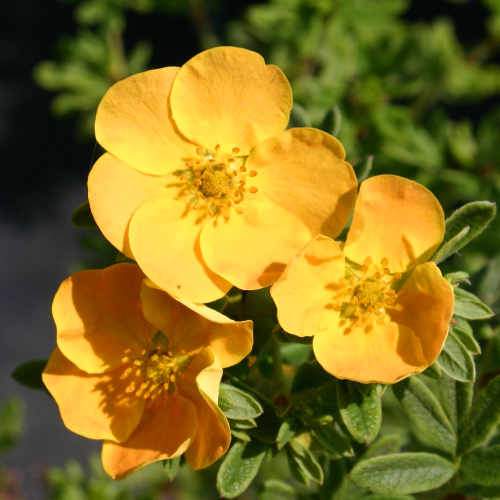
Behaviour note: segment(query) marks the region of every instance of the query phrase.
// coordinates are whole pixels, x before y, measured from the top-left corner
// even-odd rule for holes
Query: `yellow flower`
[[[313,347],[316,358],[326,371],[339,378],[368,383],[373,382],[392,383],[428,367],[438,356],[446,337],[453,309],[453,291],[434,262],[426,262],[443,240],[445,228],[443,210],[431,192],[418,183],[394,175],[379,175],[364,181],[361,185],[354,212],[353,221],[344,246],[324,236],[317,237],[293,260],[279,281],[272,286],[271,293],[277,306],[279,322],[285,330],[299,336],[313,336]]]
[[[266,64],[258,53],[235,47],[217,47],[198,54],[181,67],[167,67],[134,75],[113,85],[102,99],[97,112],[95,128],[97,141],[108,151],[97,160],[89,176],[88,185],[90,207],[98,225],[108,240],[124,253],[135,260],[150,279],[170,294],[195,302],[208,302],[223,296],[233,284],[243,289],[257,289],[271,284],[287,262],[320,231],[335,237],[345,223],[354,203],[356,180],[352,168],[345,160],[345,148],[332,136],[314,128],[296,128],[285,131],[292,103],[291,85],[278,67]]]
[[[87,438],[103,440],[102,460],[105,471],[114,478],[119,478],[151,462],[178,456],[185,452],[188,463],[196,469],[210,465],[227,450],[230,440],[230,431],[227,420],[217,405],[219,385],[223,368],[237,363],[248,354],[252,346],[252,321],[235,322],[204,306],[194,306],[180,303],[165,293],[144,283],[144,276],[135,264],[117,264],[102,270],[89,270],[76,273],[61,284],[54,298],[52,311],[57,330],[57,345],[43,374],[44,383],[58,405],[62,420],[68,429]]]

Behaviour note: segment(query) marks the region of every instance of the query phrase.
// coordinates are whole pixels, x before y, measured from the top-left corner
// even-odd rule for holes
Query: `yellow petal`
[[[209,466],[224,454],[229,446],[231,437],[229,424],[226,417],[217,405],[219,387],[222,374],[222,369],[210,363],[210,355],[202,355],[194,364],[199,365],[195,368],[190,366],[190,369],[196,370],[200,367],[204,368],[196,375],[196,385],[192,384],[184,388],[183,391],[194,405],[197,413],[197,432],[193,441],[186,453],[186,459],[193,469],[201,469]]]
[[[325,236],[319,235],[302,250],[290,263],[286,270],[277,282],[271,287],[271,295],[276,305],[278,321],[284,330],[298,336],[309,336],[318,333],[318,325],[327,304],[331,303],[333,292],[327,288],[328,284],[343,279],[345,272],[345,261],[338,243]]]
[[[42,375],[43,382],[57,403],[64,425],[73,432],[90,439],[109,439],[119,441],[123,441],[127,439],[137,426],[143,413],[144,403],[142,399],[128,396],[125,391],[128,381],[119,379],[125,368],[118,369],[104,374],[90,375],[79,369],[72,363],[56,348],[53,352]]]
[[[416,266],[398,294],[397,304],[402,309],[391,311],[391,316],[394,321],[412,329],[421,342],[424,354],[428,365],[432,364],[437,358],[445,341],[453,311],[454,296],[452,288],[448,281],[444,279],[438,267],[432,261]]]
[[[320,130],[311,128],[294,128],[286,131],[258,145],[249,156],[246,165],[248,171],[254,171],[258,174],[251,180],[254,185],[274,202],[294,214],[315,234],[321,233],[334,237],[340,233],[352,211],[355,202],[357,181],[351,165],[344,160],[345,152],[341,143],[332,136]]]
[[[257,195],[250,200],[246,200],[240,205],[242,213],[233,212],[227,221],[220,219],[216,223],[208,222],[203,228],[200,241],[203,258],[211,269],[241,289],[251,290],[268,286],[276,280],[292,257],[313,237],[308,229],[296,216],[262,196]]]
[[[163,194],[144,203],[133,215],[129,228],[129,239],[133,254],[142,270],[152,281],[172,295],[191,301],[200,303],[213,301],[223,296],[232,287],[229,283],[212,272],[202,260],[199,245],[200,223],[196,223],[196,216],[192,213],[185,215],[185,201],[176,200],[170,190],[166,189]]]
[[[218,143],[228,152],[234,147],[238,147],[244,155],[259,142],[284,130],[287,125],[292,104],[292,93],[288,80],[278,67],[271,65],[266,65],[264,59],[257,53],[237,47],[216,47],[197,54],[180,68],[173,85],[170,100],[173,118],[182,134],[194,142],[213,149]]]
[[[432,193],[422,185],[410,180],[394,175],[379,175],[362,182],[356,203],[352,225],[348,234],[344,249],[346,257],[358,263],[363,263],[366,257],[371,257],[376,263],[386,258],[392,271],[397,272],[405,271],[407,267],[426,260],[440,244],[444,237],[445,223],[442,207]]]
[[[76,273],[63,281],[55,295],[52,306],[52,312],[57,331],[57,344],[62,353],[79,368],[89,373],[99,373],[119,366],[127,350],[141,350],[149,340],[154,328],[143,318],[140,306],[140,290],[143,274],[135,264],[120,263],[101,270],[87,270]]]
[[[191,155],[195,148],[178,133],[172,120],[168,104],[168,99],[173,81],[178,71],[177,67],[166,67],[136,74],[115,83],[106,93],[102,99],[97,110],[95,126],[96,139],[106,150],[143,173],[162,175],[182,167],[181,158]]]
[[[214,354],[219,366],[224,367],[233,365],[241,361],[251,351],[253,340],[252,321],[244,321],[236,322],[217,312],[205,306],[196,305],[191,303],[182,303],[160,290],[143,285],[141,296],[144,314],[148,321],[161,331],[166,332],[176,350],[194,351],[202,347],[210,347]]]
[[[184,453],[189,446],[196,431],[197,423],[196,410],[191,402],[178,394],[168,396],[152,407],[145,410],[142,420],[136,430],[128,440],[121,444],[109,441],[104,442],[101,456],[104,470],[114,479],[119,479],[144,466],[156,461],[177,457]]]
[[[145,201],[162,191],[166,182],[162,177],[147,175],[136,170],[109,153],[105,153],[95,163],[89,175],[88,182],[88,195],[90,207],[93,216],[97,224],[104,235],[116,248],[129,257],[133,258],[129,245],[128,234],[128,227],[131,217],[137,208]]]
[[[372,330],[367,333],[363,328],[354,327],[347,335],[338,324],[338,320],[333,313],[328,316],[329,325],[323,332],[313,337],[313,349],[316,358],[325,370],[339,379],[346,379],[363,383],[394,383],[409,375],[421,371],[425,365],[425,361],[420,340],[410,328],[391,322],[381,325],[375,324]]]

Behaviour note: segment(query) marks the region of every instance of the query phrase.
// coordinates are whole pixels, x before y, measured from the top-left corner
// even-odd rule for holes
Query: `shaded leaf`
[[[256,442],[248,443],[236,442],[231,448],[223,460],[217,474],[216,484],[217,489],[221,496],[228,498],[235,498],[244,492],[250,485],[253,480],[256,476],[263,462],[267,449],[264,445]]]
[[[228,418],[236,420],[244,420],[253,419],[262,414],[263,409],[259,402],[252,396],[246,392],[233,386],[226,384],[220,384],[219,401],[219,406]]]
[[[92,228],[96,227],[96,223],[90,210],[89,202],[84,202],[72,212],[72,221],[75,226],[83,228]]]
[[[443,349],[436,363],[440,366],[443,371],[453,379],[463,382],[471,382],[475,380],[476,371],[475,370],[475,365],[472,356],[459,339],[453,330],[450,330],[445,342]]]
[[[42,373],[47,363],[47,359],[35,359],[18,365],[14,370],[11,375],[17,382],[32,389],[45,389],[42,379]]]
[[[324,479],[323,470],[311,451],[296,440],[292,440],[288,445],[286,449],[289,466],[291,471],[298,480],[304,484],[309,485],[312,483],[322,484]]]
[[[479,448],[463,456],[460,470],[463,481],[484,486],[500,486],[500,445],[484,448]]]
[[[455,304],[454,315],[471,320],[482,320],[490,318],[494,315],[493,311],[476,296],[473,294],[460,288],[454,288],[455,300]]]
[[[367,386],[346,382],[341,382],[337,384],[337,398],[338,408],[343,422],[346,427],[355,440],[361,443],[369,443],[375,439],[381,427],[382,419],[381,396],[377,385],[371,385]]]

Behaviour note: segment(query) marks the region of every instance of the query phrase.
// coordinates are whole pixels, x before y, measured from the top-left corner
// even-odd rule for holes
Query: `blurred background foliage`
[[[269,0],[265,2],[233,2],[229,0],[64,0],[73,10],[74,27],[67,28],[49,58],[33,68],[36,82],[53,95],[52,113],[75,126],[75,138],[93,144],[93,124],[96,107],[105,90],[116,80],[148,68],[182,63],[188,46],[194,52],[218,44],[232,44],[256,50],[283,69],[292,83],[295,101],[293,123],[327,128],[343,141],[350,160],[360,174],[372,163],[374,174],[390,172],[407,176],[428,186],[439,197],[448,215],[457,207],[474,199],[500,201],[500,53],[500,0],[422,2],[406,0]],[[170,484],[168,467],[153,466],[123,482],[114,483],[104,476],[96,457],[84,466],[72,462],[63,467],[49,470],[46,476],[47,495],[55,499],[216,498],[214,470],[194,475],[182,466],[177,480]],[[445,271],[465,270],[471,275],[472,289],[496,312],[500,312],[500,222],[498,218],[479,239],[444,264]],[[244,497],[261,499],[310,498],[299,489],[291,493],[286,465],[274,458],[262,469],[255,488]],[[286,371],[300,365],[311,356],[308,346],[261,341],[256,369],[268,383],[276,379],[272,364],[278,350]],[[500,329],[495,319],[474,329],[484,354],[476,359],[479,387],[500,371]],[[192,28],[185,40],[177,36],[168,43],[179,47],[180,57],[169,61],[162,56],[162,46],[152,44],[165,19],[188,22]],[[20,430],[19,404],[7,401],[0,408],[0,452],[13,444]],[[397,428],[398,443],[391,442],[395,450],[407,446],[412,439],[402,424],[405,419],[390,393],[385,399],[384,428],[392,437]],[[314,498],[352,499],[369,497],[351,483],[339,479],[314,494]],[[115,257],[96,232],[87,229],[81,241],[91,250],[87,264],[104,264]],[[127,36],[141,17],[151,21],[151,37],[142,39]],[[246,308],[261,310],[268,297],[260,294]],[[9,489],[8,470],[0,474],[0,492]],[[263,318],[257,328],[266,339],[271,322]],[[342,478],[345,471],[338,470],[335,477]],[[238,376],[238,367],[230,375]]]

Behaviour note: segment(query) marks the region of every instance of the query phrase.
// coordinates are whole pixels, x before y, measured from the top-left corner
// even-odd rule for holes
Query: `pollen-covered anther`
[[[176,385],[182,373],[189,365],[192,358],[192,354],[184,354],[172,353],[167,347],[168,341],[163,343],[159,337],[167,337],[158,332],[155,336],[151,350],[145,351],[139,356],[132,359],[130,364],[123,372],[121,376],[121,380],[126,380],[125,393],[129,397],[134,397],[141,398],[150,402],[154,401],[158,396],[175,392],[178,389]]]
[[[391,273],[388,267],[388,263],[385,258],[378,264],[373,263],[371,259],[367,258],[362,265],[347,265],[345,277],[341,280],[327,285],[328,290],[333,292],[332,300],[326,307],[339,312],[340,317],[339,326],[343,328],[344,334],[349,334],[354,327],[360,327],[367,333],[371,332],[375,324],[384,324],[388,319],[387,310],[397,308],[397,294],[394,288],[395,283],[402,277],[399,273]]]
[[[247,156],[237,154],[241,151],[236,147],[231,149],[231,153],[224,152],[219,144],[213,150],[197,148],[195,156],[182,159],[185,167],[172,173],[178,179],[167,186],[178,189],[177,198],[187,201],[184,216],[193,211],[198,215],[196,222],[201,222],[208,217],[215,218],[221,216],[227,220],[232,211],[241,212],[239,206],[247,192],[254,193],[258,190],[254,187],[247,187],[246,182],[247,177],[255,177],[258,173],[254,170],[248,172],[245,165]]]

